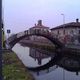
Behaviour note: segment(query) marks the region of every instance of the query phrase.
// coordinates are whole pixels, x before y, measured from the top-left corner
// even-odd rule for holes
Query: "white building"
[[[76,19],[76,22],[72,22],[58,26],[51,29],[51,32],[56,35],[56,37],[60,40],[65,43],[72,43],[76,44],[80,43],[80,24],[79,19]]]

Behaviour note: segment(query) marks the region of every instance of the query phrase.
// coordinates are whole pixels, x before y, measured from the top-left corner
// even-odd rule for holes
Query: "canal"
[[[52,63],[47,65],[51,67],[49,67],[41,70],[38,69],[37,71],[31,71],[30,69],[31,74],[33,74],[36,80],[80,80],[80,73],[79,75],[80,67],[80,62],[79,58],[77,58],[70,56],[72,57],[68,56],[61,56],[61,58],[59,59],[56,60],[58,61],[52,61],[52,62],[50,61],[55,59],[55,54],[57,53],[52,53],[44,51],[43,51],[33,48],[25,46],[21,46],[19,43],[15,45],[12,50],[16,53],[19,58],[23,63],[25,66],[29,68],[29,67],[35,69],[33,68],[39,67],[45,65],[49,62],[50,62]],[[50,56],[47,54],[53,54],[53,56],[50,55]]]

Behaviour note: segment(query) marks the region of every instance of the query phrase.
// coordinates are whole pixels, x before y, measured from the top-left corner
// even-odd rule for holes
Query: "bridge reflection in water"
[[[27,66],[28,69],[34,72],[37,72],[38,74],[43,71],[49,72],[56,69],[56,68],[60,67],[67,71],[73,72],[77,72],[76,73],[77,76],[80,71],[80,56],[68,55],[63,55],[55,53],[51,53],[47,51],[34,48],[30,48],[29,53],[29,57],[33,58],[35,62],[36,59],[37,61],[38,66],[33,67]],[[49,58],[50,58],[48,62],[43,65],[42,64],[42,60],[46,59]],[[55,54],[53,56],[51,55],[49,56],[48,54]]]
[[[11,49],[16,43],[19,42],[20,40],[28,36],[31,36],[32,35],[42,36],[48,39],[54,44],[57,45],[56,50],[55,50],[56,52],[55,52],[55,55],[54,52],[52,53],[53,56],[50,56],[48,52],[45,56],[43,56],[46,52],[44,50],[36,49],[36,51],[34,49],[30,49],[33,50],[33,51],[30,52],[31,54],[30,55],[33,58],[35,57],[36,59],[38,59],[38,63],[40,66],[36,66],[36,67],[27,67],[30,70],[35,72],[38,72],[38,75],[40,71],[46,70],[47,68],[48,72],[49,72],[49,70],[51,67],[57,66],[54,69],[58,68],[58,66],[65,69],[66,70],[71,72],[76,72],[77,76],[79,71],[80,71],[80,56],[79,55],[73,55],[73,54],[72,55],[70,49],[68,49],[64,44],[61,43],[59,40],[53,37],[53,35],[51,35],[51,33],[49,33],[47,34],[47,33],[40,33],[39,31],[38,33],[29,33],[29,30],[28,31],[24,31],[23,34],[22,33],[16,34],[14,35],[15,37],[13,38],[13,36],[7,40],[9,40],[9,43],[8,43],[11,46]],[[43,58],[48,58],[49,56],[51,59],[46,64],[43,65],[41,65],[41,62]],[[37,51],[40,52],[40,54],[37,53],[37,56],[35,52]],[[31,53],[32,52],[34,51],[34,53]],[[68,53],[67,55],[66,53]],[[69,50],[69,52],[68,51]],[[69,53],[70,52],[70,54]],[[75,54],[77,54],[75,53]],[[33,55],[35,55],[33,56]],[[13,38],[13,39],[12,39]],[[68,50],[67,50],[68,49]],[[67,51],[67,52],[66,52]],[[50,54],[51,54],[51,53]]]
[[[33,68],[31,67],[27,68],[33,71],[38,72],[39,75],[39,71],[46,70],[46,68],[49,72],[49,68],[55,66],[56,66],[55,70],[58,66],[61,67],[66,70],[72,72],[76,72],[76,74],[77,76],[79,71],[80,73],[80,57],[78,56],[74,56],[66,55],[68,56],[58,55],[60,54],[57,55],[53,57],[51,57],[51,60],[46,64],[42,66]],[[44,57],[45,58],[49,57],[44,54],[39,53],[39,51],[36,55],[36,51],[37,53],[36,49],[32,49],[32,48],[29,50],[34,50],[35,52],[31,52],[30,55],[32,58],[37,59],[38,59],[39,62],[38,63],[40,62],[41,65],[41,61]],[[55,54],[56,54],[56,53],[55,52]],[[65,54],[65,53],[64,52],[64,54]]]

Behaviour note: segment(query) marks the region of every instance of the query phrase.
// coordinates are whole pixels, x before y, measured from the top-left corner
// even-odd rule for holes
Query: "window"
[[[63,36],[65,34],[65,30],[63,30]]]
[[[59,33],[59,29],[57,33],[58,35]]]

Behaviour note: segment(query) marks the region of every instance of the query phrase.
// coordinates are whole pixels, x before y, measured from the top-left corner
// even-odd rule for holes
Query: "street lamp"
[[[63,24],[65,24],[65,15],[64,14],[60,14],[63,16]]]
[[[64,14],[60,14],[63,16],[63,37],[65,34],[65,15]]]
[[[65,15],[64,14],[60,14],[63,16],[63,36],[65,33],[65,28],[64,30],[65,24]],[[65,70],[63,68],[63,80],[65,80]]]

